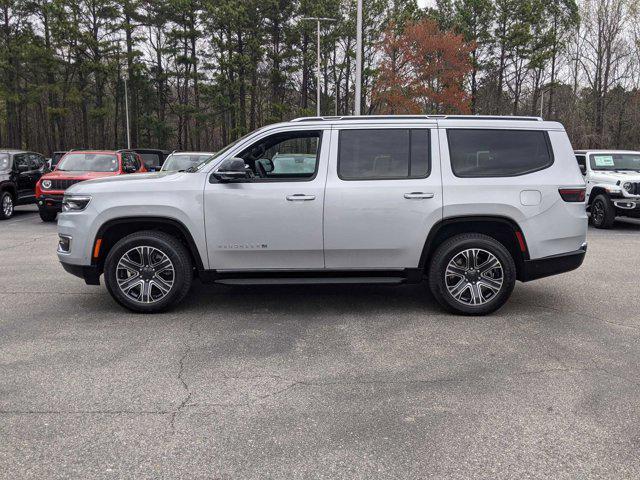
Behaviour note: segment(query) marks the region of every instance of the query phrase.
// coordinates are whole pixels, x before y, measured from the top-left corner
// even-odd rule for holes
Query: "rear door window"
[[[425,178],[430,174],[430,137],[428,129],[367,129],[357,130],[341,130],[339,140],[338,175],[342,180],[371,180]]]
[[[541,131],[482,129],[448,129],[447,133],[449,146],[452,170],[457,177],[504,177],[524,175],[547,168],[553,164],[553,155],[547,132]]]

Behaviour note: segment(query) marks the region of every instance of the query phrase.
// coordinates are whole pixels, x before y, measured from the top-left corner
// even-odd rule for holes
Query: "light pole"
[[[131,149],[130,130],[129,111],[128,98],[127,77],[126,72],[123,77],[124,83],[125,108],[126,123],[127,145],[127,149]]]
[[[321,22],[332,22],[337,21],[333,18],[319,17],[304,17],[300,19],[303,21],[317,21],[317,97],[316,101],[317,109],[317,116],[320,117],[321,115],[321,87],[320,89],[321,81],[321,59],[320,30],[320,26]]]
[[[356,68],[355,91],[355,109],[354,113],[356,116],[361,115],[361,97],[362,75],[362,45],[363,11],[363,0],[357,0],[357,22],[356,29],[357,27],[356,38]]]

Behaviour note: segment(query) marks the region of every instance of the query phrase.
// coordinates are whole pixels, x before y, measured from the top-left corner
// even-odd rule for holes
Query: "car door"
[[[35,186],[37,182],[43,174],[43,170],[47,162],[45,158],[41,155],[37,153],[31,153],[30,158],[33,163],[33,187],[35,191]]]
[[[326,269],[401,269],[418,267],[427,236],[433,225],[442,218],[442,191],[437,130],[435,124],[418,123],[405,125],[383,125],[367,128],[360,126],[342,127],[332,132],[331,152],[325,196],[324,231]]]
[[[204,192],[205,222],[210,267],[217,270],[311,270],[324,268],[322,218],[326,172],[330,142],[330,128],[310,129],[291,127],[283,127],[264,132],[230,150],[225,158],[238,157],[243,159],[252,178],[243,182],[222,183],[212,175],[208,177]]]
[[[19,200],[24,200],[35,196],[34,187],[35,189],[33,169],[34,165],[30,160],[29,154],[25,153],[16,154],[14,158],[14,169],[17,179],[16,184],[17,182],[18,196]]]

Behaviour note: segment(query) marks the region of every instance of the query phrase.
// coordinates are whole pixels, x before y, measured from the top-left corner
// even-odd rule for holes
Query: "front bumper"
[[[581,266],[585,257],[587,249],[587,245],[585,242],[579,250],[562,254],[525,261],[519,279],[524,282],[530,281],[574,270]]]
[[[37,199],[37,204],[39,208],[45,210],[50,211],[61,212],[62,208],[63,194],[44,194]]]
[[[100,280],[99,280],[101,273],[97,266],[91,266],[75,265],[63,262],[60,262],[64,270],[71,274],[80,278],[84,279],[87,285],[100,285]]]

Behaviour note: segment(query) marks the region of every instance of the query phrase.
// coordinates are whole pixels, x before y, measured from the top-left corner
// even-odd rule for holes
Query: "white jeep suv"
[[[575,151],[577,161],[586,181],[587,191],[587,209],[591,214],[590,218],[593,225],[597,228],[611,228],[617,216],[640,218],[640,152],[628,151],[594,150]]]
[[[367,283],[392,284],[427,281],[432,294],[446,309],[463,314],[487,314],[501,307],[512,293],[516,280],[527,281],[575,269],[582,264],[586,250],[585,184],[563,125],[528,117],[385,116],[304,118],[259,129],[184,172],[142,174],[83,182],[67,189],[58,225],[60,240],[57,253],[64,268],[95,286],[102,273],[108,290],[118,303],[136,312],[162,311],[185,297],[195,276],[201,281],[232,284],[315,283]]]

